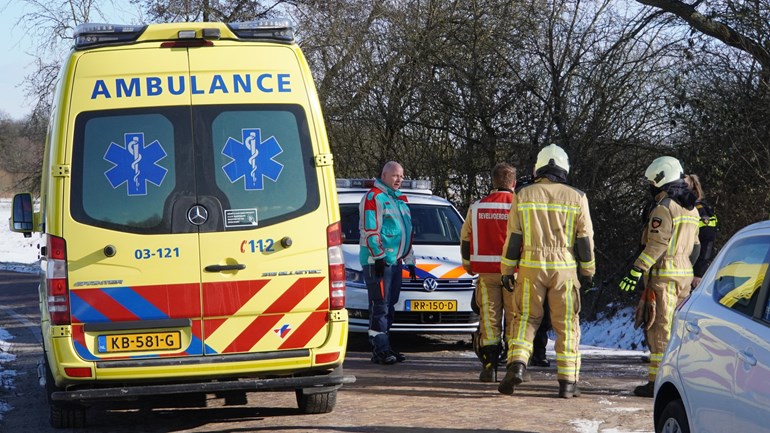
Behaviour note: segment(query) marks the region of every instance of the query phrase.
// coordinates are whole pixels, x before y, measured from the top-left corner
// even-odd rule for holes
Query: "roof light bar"
[[[220,29],[216,28],[204,28],[206,29],[202,29],[202,34],[204,39],[220,39],[221,35]]]
[[[79,49],[97,46],[123,43],[136,41],[148,26],[146,25],[129,25],[117,24],[95,23],[85,23],[77,26],[74,33],[75,48]]]
[[[430,180],[422,179],[412,179],[410,180],[403,180],[401,185],[401,189],[429,190],[432,188],[432,183]]]
[[[194,30],[182,30],[178,32],[178,38],[181,39],[192,39],[196,38],[196,31]]]
[[[280,18],[278,19],[266,19],[244,22],[229,23],[228,26],[235,35],[242,39],[276,40],[290,42],[294,42],[294,26],[291,20],[287,18]]]
[[[375,179],[341,179],[336,179],[336,184],[337,188],[370,188],[374,185]],[[400,189],[405,190],[431,190],[432,186],[432,182],[430,180],[422,179],[410,179],[408,180],[402,180]]]

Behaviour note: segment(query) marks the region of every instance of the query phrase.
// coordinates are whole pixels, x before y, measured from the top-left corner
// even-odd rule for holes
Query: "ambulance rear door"
[[[160,49],[155,45],[129,47],[123,46],[82,51],[74,55],[68,125],[72,135],[72,146],[63,148],[64,165],[56,166],[54,194],[61,186],[64,202],[61,227],[47,227],[47,233],[60,233],[66,244],[72,335],[77,356],[92,361],[127,358],[177,357],[203,355],[198,227],[189,222],[187,215],[198,199],[190,119],[190,82],[187,50]]]
[[[271,358],[280,366],[281,359],[310,356],[308,349],[323,345],[329,329],[329,295],[327,241],[328,213],[322,187],[322,172],[315,164],[317,130],[312,118],[306,80],[311,79],[292,45],[233,43],[221,40],[215,49],[189,49],[191,77],[201,91],[192,93],[192,112],[198,195],[197,202],[212,220],[200,225],[200,243],[205,354],[272,352]]]

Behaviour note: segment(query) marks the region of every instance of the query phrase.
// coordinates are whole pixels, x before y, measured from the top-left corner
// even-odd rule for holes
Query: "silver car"
[[[391,327],[391,332],[434,333],[472,333],[477,330],[479,318],[472,305],[477,277],[468,275],[463,269],[460,248],[460,234],[463,218],[450,202],[431,193],[429,180],[404,180],[400,189],[407,197],[413,224],[413,245],[417,266],[415,279],[410,279],[408,271],[404,267],[400,298],[396,306],[394,322]],[[359,259],[359,202],[373,184],[373,179],[337,179],[337,185],[343,235],[343,249],[346,272],[346,305],[349,315],[349,329],[353,332],[364,332],[368,330],[369,320],[369,307],[368,296]]]
[[[699,285],[675,313],[671,338],[658,372],[654,397],[654,419],[656,432],[677,433],[770,432],[770,314],[768,265],[770,261],[770,220],[745,227],[731,238],[710,266]]]

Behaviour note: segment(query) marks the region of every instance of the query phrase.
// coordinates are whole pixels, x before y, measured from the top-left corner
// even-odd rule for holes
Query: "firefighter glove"
[[[376,259],[374,265],[374,273],[375,277],[379,278],[384,276],[385,266],[386,266],[384,258],[380,258],[382,259]]]
[[[515,278],[514,275],[502,275],[501,277],[501,281],[503,288],[509,292],[513,292],[513,286],[515,282]]]
[[[409,265],[407,266],[409,273],[410,278],[412,281],[416,280],[416,269],[415,265]]]
[[[619,286],[621,290],[628,292],[634,291],[639,283],[643,274],[641,269],[636,266],[633,266],[628,275],[623,278],[620,283]]]

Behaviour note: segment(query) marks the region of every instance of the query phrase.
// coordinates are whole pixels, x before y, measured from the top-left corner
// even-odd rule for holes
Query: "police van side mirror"
[[[13,197],[12,208],[12,215],[10,221],[10,229],[14,232],[23,233],[25,237],[31,237],[31,233],[34,228],[34,216],[31,193],[23,193],[21,194],[17,194]]]

